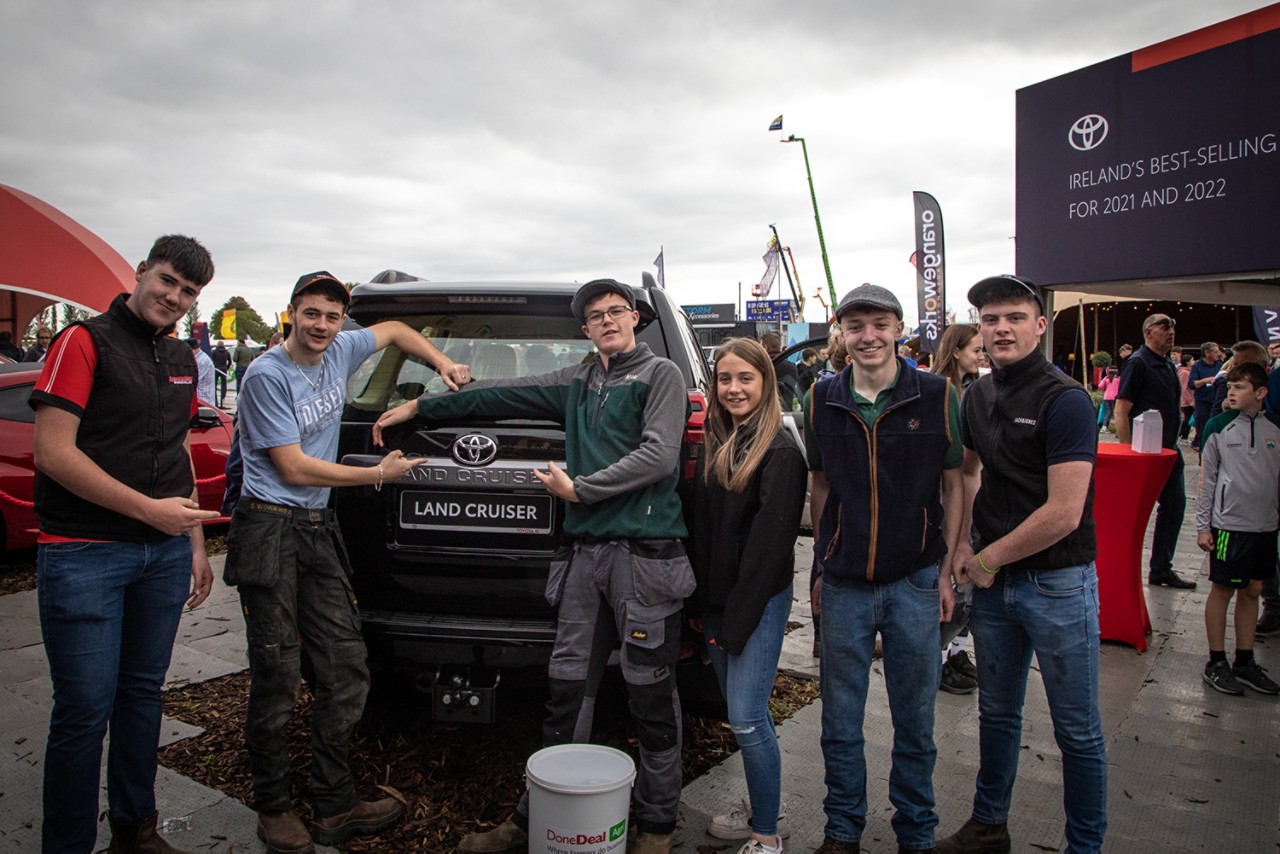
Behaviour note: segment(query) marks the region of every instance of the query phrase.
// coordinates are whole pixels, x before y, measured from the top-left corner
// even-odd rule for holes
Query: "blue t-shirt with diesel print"
[[[330,462],[335,461],[347,379],[375,351],[375,336],[368,329],[341,332],[325,352],[320,366],[298,366],[281,346],[274,347],[251,363],[238,396],[240,442],[244,463],[244,494],[272,503],[305,508],[327,507],[330,488],[286,484],[270,459],[269,449],[297,443],[306,456]]]

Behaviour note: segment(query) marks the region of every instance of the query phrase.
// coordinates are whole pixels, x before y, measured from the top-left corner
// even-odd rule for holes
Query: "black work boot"
[[[937,842],[935,850],[941,854],[1007,854],[1012,849],[1006,823],[992,824],[984,824],[971,817],[957,832]]]
[[[112,834],[108,854],[187,854],[169,845],[157,831],[158,812],[136,827],[128,828],[118,825],[109,819]]]
[[[860,850],[860,843],[838,840],[825,836],[822,844],[815,850],[815,854],[859,854]]]

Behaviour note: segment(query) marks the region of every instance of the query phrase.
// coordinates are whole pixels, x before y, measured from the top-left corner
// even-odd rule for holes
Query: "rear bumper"
[[[555,640],[556,624],[555,619],[518,619],[499,617],[475,617],[380,610],[362,610],[361,618],[367,632],[395,640],[473,644],[503,646],[551,646]]]

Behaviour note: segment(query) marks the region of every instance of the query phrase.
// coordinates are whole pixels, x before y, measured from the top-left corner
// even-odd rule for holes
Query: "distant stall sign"
[[[723,304],[683,305],[682,309],[693,324],[717,323],[733,323],[736,319],[735,304]]]
[[[793,322],[798,319],[799,313],[794,300],[763,300],[746,302],[747,320],[762,322]]]

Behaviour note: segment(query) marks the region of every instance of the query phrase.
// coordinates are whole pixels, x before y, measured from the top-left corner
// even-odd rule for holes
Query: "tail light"
[[[691,413],[683,431],[682,442],[687,449],[683,473],[685,480],[692,481],[695,475],[697,460],[701,456],[705,441],[705,421],[707,409],[706,396],[700,389],[689,390],[688,395]]]

